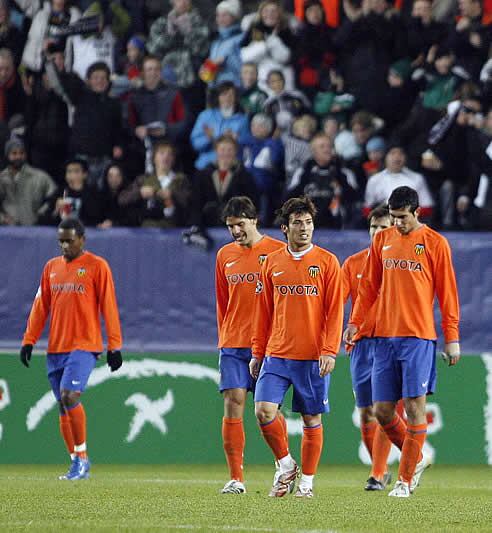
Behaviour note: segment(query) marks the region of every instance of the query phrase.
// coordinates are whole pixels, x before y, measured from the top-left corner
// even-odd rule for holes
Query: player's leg
[[[291,483],[297,475],[298,469],[297,465],[289,452],[285,421],[278,408],[282,404],[286,392],[291,382],[286,376],[285,359],[266,357],[262,365],[256,386],[255,395],[255,414],[264,439],[272,451],[279,464],[280,473],[277,483],[272,487],[271,496],[282,497],[290,491]]]
[[[363,338],[356,343],[350,355],[350,365],[352,384],[356,405],[359,410],[361,438],[367,449],[372,461],[372,467],[370,476],[365,485],[365,490],[383,490],[388,481],[387,466],[387,459],[391,447],[391,443],[376,419],[372,403],[372,370],[376,343],[376,339],[370,338]]]
[[[66,360],[67,356],[66,354],[47,354],[46,362],[47,370],[47,375],[54,395],[59,405],[59,427],[61,435],[64,441],[72,463],[75,458],[74,447],[74,441],[69,418],[61,401],[61,395],[60,386]],[[66,474],[59,476],[59,479],[66,479],[66,475],[70,472],[70,468]]]
[[[223,446],[230,475],[230,479],[222,489],[222,493],[240,494],[245,492],[243,473],[243,462],[245,442],[245,437],[243,419],[244,409],[248,391],[253,389],[253,381],[249,372],[249,362],[251,358],[251,350],[247,349],[221,348],[219,358],[219,368],[221,378],[219,388],[223,395],[224,403],[224,416],[222,422],[222,432]]]
[[[435,341],[411,338],[412,339],[401,339],[399,352],[402,366],[403,382],[403,395],[405,408],[407,415],[407,432],[400,462],[399,477],[410,484],[410,491],[413,492],[420,480],[422,473],[431,463],[430,458],[422,453],[427,431],[426,406],[426,395],[434,393],[436,381],[435,356]]]
[[[244,410],[247,394],[247,389],[235,388],[233,389],[227,389],[223,391],[224,405],[224,416],[222,422],[222,435],[224,451],[229,470],[230,480],[222,489],[222,493],[228,493],[239,494],[245,492],[243,470],[243,462],[245,442],[245,437],[243,419]]]
[[[375,339],[363,338],[356,343],[350,355],[350,368],[353,391],[357,408],[359,409],[361,437],[372,459],[373,442],[376,430],[378,424],[373,412],[372,405],[372,398],[371,375],[373,363],[373,351],[372,347],[375,343]]]
[[[388,338],[378,338],[376,341],[374,360],[371,377],[375,415],[379,423],[383,428],[390,441],[394,444],[401,450],[405,439],[406,429],[405,423],[396,411],[396,405],[402,394],[402,382],[401,367],[397,359],[397,355],[394,344],[394,339]]]
[[[315,474],[316,474],[323,447],[323,430],[321,414],[315,415],[309,415],[302,415],[304,424],[303,429],[303,434],[301,444],[301,457],[302,471],[298,487],[295,496],[313,498],[313,483]]]
[[[60,389],[61,401],[69,419],[74,441],[74,450],[76,457],[72,466],[73,472],[66,477],[71,480],[84,479],[89,476],[90,463],[87,456],[86,431],[86,414],[80,399],[82,393],[85,389],[90,375],[96,363],[97,359],[93,353],[79,350],[70,353],[67,359],[60,385]]]
[[[330,380],[330,375],[319,377],[319,361],[290,361],[287,363],[290,368],[294,391],[293,395],[292,410],[301,413],[304,423],[301,447],[302,463],[302,472],[296,497],[313,497],[313,483],[320,459],[323,446],[323,437],[322,414],[329,412],[329,404],[328,399]]]

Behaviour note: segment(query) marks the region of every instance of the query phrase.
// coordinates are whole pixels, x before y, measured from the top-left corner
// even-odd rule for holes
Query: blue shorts
[[[329,412],[328,394],[330,381],[330,375],[319,377],[319,361],[305,360],[295,360],[266,356],[263,362],[257,382],[254,399],[255,402],[269,402],[282,405],[286,392],[291,384],[293,388],[292,411],[303,414],[314,415]]]
[[[68,353],[47,354],[47,374],[55,397],[57,401],[61,401],[61,390],[66,389],[72,391],[83,392],[87,384],[90,375],[96,364],[98,354],[79,350]]]
[[[436,384],[436,369],[435,364],[436,342],[432,340],[426,340],[413,337],[396,337],[394,338],[377,338],[376,343],[372,376],[373,401],[390,401],[395,402],[402,398],[412,398],[434,393]]]
[[[254,385],[254,381],[250,375],[249,364],[252,354],[250,348],[221,348],[219,354],[219,368],[220,376],[219,391],[222,392],[227,389],[241,388],[252,392]]]
[[[356,402],[356,406],[360,408],[371,406],[373,402],[372,397],[372,391],[371,378],[374,359],[374,354],[376,343],[376,339],[372,338],[363,338],[356,342],[351,352],[350,359],[350,367],[352,382],[352,386]]]

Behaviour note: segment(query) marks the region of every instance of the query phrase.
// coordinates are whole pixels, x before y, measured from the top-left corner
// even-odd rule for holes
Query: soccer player
[[[421,475],[430,464],[430,457],[421,454],[427,431],[426,408],[426,395],[434,393],[436,377],[435,359],[436,335],[433,313],[433,304],[436,293],[440,306],[445,344],[445,353],[450,365],[456,364],[460,357],[459,332],[459,306],[457,289],[450,248],[447,239],[418,221],[419,207],[417,191],[406,186],[395,188],[388,201],[390,213],[394,226],[379,233],[374,237],[358,290],[358,294],[350,323],[344,333],[345,341],[352,343],[377,298],[374,335],[377,339],[372,376],[372,388],[376,416],[389,438],[401,451],[398,479],[389,497],[409,497],[418,485]],[[407,429],[395,409],[396,403],[402,396],[407,414]]]
[[[387,460],[391,447],[391,442],[377,421],[373,411],[371,377],[374,355],[375,340],[372,336],[374,325],[374,313],[369,313],[357,337],[358,339],[351,351],[350,360],[350,367],[352,383],[356,404],[359,411],[361,436],[372,460],[372,468],[370,476],[366,483],[365,491],[383,490],[391,480],[391,476],[387,471]],[[370,250],[366,248],[346,259],[342,266],[344,297],[345,303],[351,297],[352,309],[356,301],[359,282]],[[369,230],[371,241],[377,233],[392,226],[387,205],[381,205],[372,210],[368,216]]]
[[[331,253],[312,244],[316,208],[308,197],[289,199],[277,213],[281,229],[287,239],[288,246],[269,255],[263,265],[258,283],[255,307],[252,345],[253,357],[250,363],[250,374],[257,379],[255,395],[255,412],[263,436],[280,465],[280,475],[270,491],[271,497],[283,497],[289,490],[290,484],[298,477],[299,467],[289,452],[287,435],[278,415],[278,409],[289,387],[293,386],[292,411],[301,413],[304,423],[301,452],[302,464],[302,476],[295,496],[313,498],[313,481],[321,454],[323,442],[322,413],[329,411],[328,399],[329,377],[335,366],[335,359],[339,349],[343,322],[343,298],[341,270],[337,258]]]
[[[104,259],[84,250],[85,230],[79,219],[67,218],[58,225],[58,241],[63,255],[49,260],[44,267],[39,287],[29,316],[20,354],[21,362],[28,368],[34,345],[41,335],[48,316],[50,320],[47,356],[47,374],[55,397],[59,404],[60,414],[59,418],[60,430],[72,460],[69,471],[59,479],[78,480],[89,477],[90,462],[87,455],[86,438],[86,414],[80,399],[99,355],[103,350],[100,315],[104,317],[108,342],[107,363],[113,372],[122,365],[121,347],[122,341],[119,317],[111,270]]]
[[[230,199],[223,210],[223,219],[234,241],[222,247],[217,253],[215,278],[216,288],[217,316],[220,356],[219,362],[221,379],[219,387],[224,399],[224,415],[222,425],[223,446],[230,473],[230,479],[222,489],[222,493],[233,494],[240,494],[245,492],[243,473],[243,457],[245,442],[243,416],[247,394],[252,388],[253,382],[249,372],[249,364],[251,357],[251,315],[254,302],[256,285],[261,265],[269,253],[285,247],[284,243],[260,233],[256,208],[248,197],[238,196]]]

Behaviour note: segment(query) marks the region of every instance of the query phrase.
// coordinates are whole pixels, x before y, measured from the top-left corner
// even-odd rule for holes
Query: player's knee
[[[372,406],[371,407],[367,407],[363,408],[360,409],[360,420],[363,425],[369,424],[375,421],[376,421],[376,419]]]
[[[413,424],[419,423],[424,418],[425,420],[425,408],[420,405],[416,403],[407,401],[405,404],[405,409],[407,417],[408,423]]]
[[[302,415],[303,421],[305,426],[308,427],[313,427],[318,426],[322,423],[321,415]]]
[[[390,423],[393,419],[395,413],[395,409],[389,406],[383,405],[376,405],[375,410],[375,415],[378,422],[382,425],[386,425]]]
[[[260,424],[265,424],[271,422],[275,418],[276,414],[276,412],[274,412],[264,406],[260,405],[256,404],[258,405],[255,405],[255,415],[257,419]]]
[[[80,397],[80,393],[75,391],[71,391],[65,389],[61,391],[61,402],[64,408],[68,409],[72,407],[79,401]]]
[[[224,403],[226,407],[232,408],[236,408],[241,407],[244,405],[244,401],[245,399],[243,394],[239,394],[234,392],[227,392],[227,390],[224,394]]]

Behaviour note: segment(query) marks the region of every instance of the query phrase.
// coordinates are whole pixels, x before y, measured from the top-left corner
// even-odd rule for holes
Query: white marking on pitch
[[[489,466],[492,465],[492,353],[483,353],[481,357],[484,363],[487,372],[486,377],[486,388],[487,400],[484,406],[485,441],[486,441],[485,449]]]

